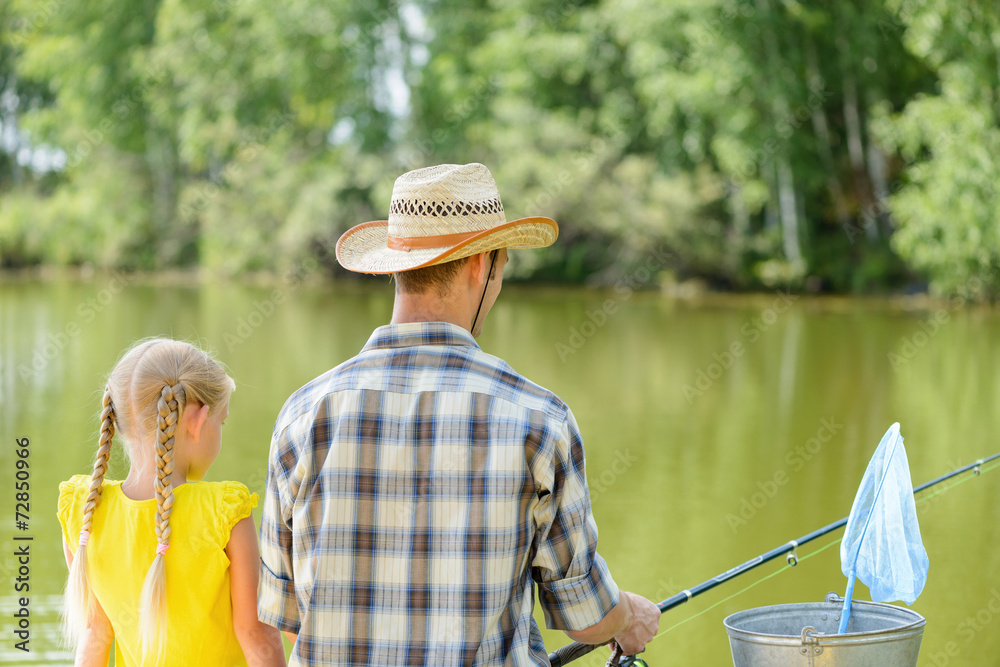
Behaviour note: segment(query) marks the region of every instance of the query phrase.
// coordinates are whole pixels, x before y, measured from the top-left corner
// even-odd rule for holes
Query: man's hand
[[[642,651],[647,643],[655,637],[658,631],[661,613],[656,604],[641,596],[630,592],[622,591],[620,595],[620,603],[624,603],[627,612],[626,617],[626,622],[622,631],[615,635],[614,639],[622,649],[624,655],[634,655]]]
[[[570,638],[580,643],[594,645],[601,645],[616,640],[628,656],[637,653],[657,634],[659,624],[660,612],[657,606],[642,596],[621,590],[618,604],[597,624],[580,631],[565,631]]]

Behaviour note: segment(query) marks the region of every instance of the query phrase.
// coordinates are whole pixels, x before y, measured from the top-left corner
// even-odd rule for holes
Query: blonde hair
[[[156,522],[157,552],[146,577],[139,602],[139,627],[144,656],[162,656],[166,642],[166,604],[164,552],[169,544],[171,515],[174,500],[172,482],[174,433],[183,410],[191,402],[209,406],[210,412],[227,401],[235,385],[222,366],[205,352],[186,342],[160,338],[139,341],[123,355],[109,376],[103,395],[99,444],[84,509],[80,544],[71,565],[63,603],[64,635],[74,646],[85,630],[93,595],[87,576],[87,545],[94,511],[100,503],[104,477],[107,471],[113,437],[116,430],[134,456],[155,431],[156,477],[154,481],[157,510]]]

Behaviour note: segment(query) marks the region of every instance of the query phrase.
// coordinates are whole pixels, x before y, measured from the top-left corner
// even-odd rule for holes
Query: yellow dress
[[[258,497],[239,482],[200,482],[180,484],[174,491],[170,545],[165,557],[168,615],[166,659],[156,665],[231,667],[247,665],[233,628],[229,562],[225,552],[232,528],[257,505]],[[142,667],[138,627],[138,602],[144,581],[155,554],[155,500],[131,500],[121,491],[121,482],[105,480],[100,504],[94,513],[88,548],[88,579],[115,631],[115,667]],[[75,554],[78,544],[85,502],[90,483],[90,475],[78,475],[61,484],[57,511],[66,543]]]

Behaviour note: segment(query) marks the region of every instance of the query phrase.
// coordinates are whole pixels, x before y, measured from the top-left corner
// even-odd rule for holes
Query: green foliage
[[[1000,208],[1000,83],[996,72],[1000,57],[1000,9],[994,4],[953,5],[943,2],[930,2],[915,6],[892,2],[908,48],[935,68],[939,80],[937,94],[921,96],[907,103],[900,113],[890,114],[884,109],[875,128],[881,138],[907,161],[905,184],[891,197],[891,207],[901,226],[892,239],[901,256],[917,269],[927,273],[936,292],[968,298],[995,298],[1000,292],[1000,223],[996,217]]]
[[[109,158],[95,160],[91,169],[81,171],[78,177],[49,194],[23,189],[6,194],[0,202],[0,256],[5,267],[29,265],[43,262],[68,265],[92,264],[104,267],[138,268],[149,269],[154,264],[148,230],[142,222],[149,219],[148,183],[132,161]]]
[[[722,288],[779,287],[846,292],[883,290],[927,278],[935,289],[992,297],[999,289],[997,225],[1000,133],[996,76],[998,11],[981,3],[846,0],[834,5],[793,0],[457,2],[453,0],[322,2],[315,0],[101,0],[81,4],[49,0],[13,0],[3,7],[9,28],[0,34],[0,92],[7,92],[2,117],[33,150],[65,153],[66,167],[54,173],[34,173],[0,150],[0,188],[11,189],[0,208],[0,264],[60,263],[153,268],[193,265],[224,273],[289,270],[314,257],[336,272],[331,247],[353,223],[385,217],[392,180],[404,170],[442,162],[484,161],[496,176],[509,218],[542,213],[560,221],[560,242],[552,248],[514,257],[513,278],[613,282],[653,256],[671,258],[660,269],[671,279],[699,278]],[[409,102],[398,97],[405,81]]]

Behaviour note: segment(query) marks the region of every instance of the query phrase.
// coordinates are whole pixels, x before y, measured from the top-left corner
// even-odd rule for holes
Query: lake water
[[[1000,316],[992,310],[840,299],[812,300],[779,294],[682,302],[647,293],[507,286],[488,320],[480,345],[569,402],[584,434],[594,511],[600,530],[599,548],[620,585],[658,601],[848,514],[869,457],[890,423],[901,422],[914,485],[1000,450]],[[310,286],[287,280],[275,286],[166,284],[119,276],[97,276],[86,282],[2,280],[0,295],[0,464],[5,473],[0,568],[3,573],[1,665],[70,664],[72,659],[56,642],[57,601],[66,575],[55,514],[56,482],[89,471],[96,446],[102,379],[132,340],[156,334],[198,340],[217,351],[238,383],[218,460],[208,478],[240,480],[262,495],[268,445],[274,418],[286,397],[300,385],[355,354],[391,311],[391,286],[384,282],[347,286]],[[912,608],[927,618],[920,665],[996,665],[1000,654],[1000,472],[993,471],[918,504],[921,532],[930,561],[928,585]],[[733,580],[663,615],[660,636],[643,656],[654,666],[732,664],[722,618],[741,609],[773,604],[821,600],[828,591],[844,592],[836,546],[760,582],[786,565],[783,558]],[[30,653],[15,650],[15,536],[30,537]],[[16,438],[30,438],[31,492],[29,528],[15,530],[13,486]],[[798,550],[802,558],[840,537],[838,531]],[[550,651],[568,641],[560,632],[544,632]],[[108,477],[122,478],[126,464],[118,452]],[[603,650],[577,664],[602,665],[608,654]],[[855,596],[868,599],[861,585]]]

